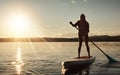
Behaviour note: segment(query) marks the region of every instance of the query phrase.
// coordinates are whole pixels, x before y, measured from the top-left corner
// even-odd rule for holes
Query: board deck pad
[[[90,58],[87,56],[81,56],[80,58],[76,57],[75,58],[64,61],[64,62],[71,61],[79,61],[82,60],[80,61],[84,60],[88,60],[94,58],[92,55]]]
[[[79,57],[75,57],[74,59],[89,59],[89,57],[87,56],[83,56]],[[92,57],[94,56],[90,56],[90,58]]]

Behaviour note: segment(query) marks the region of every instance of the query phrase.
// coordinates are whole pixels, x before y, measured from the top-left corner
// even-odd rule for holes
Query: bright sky
[[[0,37],[77,37],[77,30],[70,25],[69,26],[69,21],[73,21],[74,24],[79,18],[80,14],[84,13],[86,16],[88,23],[89,21],[90,27],[90,35],[120,35],[120,30],[119,32],[120,26],[120,0],[0,0]]]

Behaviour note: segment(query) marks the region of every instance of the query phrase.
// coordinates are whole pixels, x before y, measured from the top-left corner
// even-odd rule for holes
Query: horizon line
[[[39,37],[35,36],[37,37],[0,37],[1,38],[79,38],[77,37],[53,37],[47,36],[43,37]],[[109,37],[116,36],[120,36],[120,35],[92,35],[88,37],[102,36],[111,36]]]

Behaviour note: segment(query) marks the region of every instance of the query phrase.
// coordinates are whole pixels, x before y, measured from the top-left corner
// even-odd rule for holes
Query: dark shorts
[[[83,41],[83,39],[86,41],[88,41],[88,33],[78,33],[79,39],[79,41]]]

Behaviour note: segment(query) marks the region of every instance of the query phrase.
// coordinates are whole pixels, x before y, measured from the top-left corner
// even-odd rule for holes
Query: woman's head
[[[81,14],[80,18],[81,20],[85,20],[85,15],[83,14]]]

